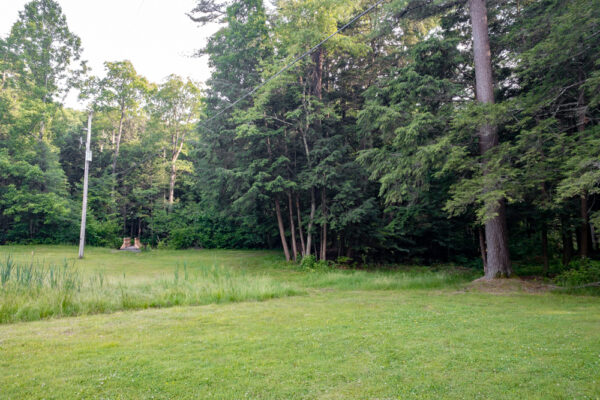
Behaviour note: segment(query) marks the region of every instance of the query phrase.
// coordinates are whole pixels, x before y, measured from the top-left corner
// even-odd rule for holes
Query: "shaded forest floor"
[[[75,263],[78,269],[91,275],[102,269],[106,280],[134,285],[174,278],[174,265],[186,263],[189,274],[205,265],[220,265],[232,275],[243,270],[247,280],[269,278],[275,285],[285,285],[292,291],[267,301],[245,301],[97,314],[0,325],[0,398],[62,398],[292,398],[498,398],[595,398],[600,391],[598,372],[600,368],[600,298],[536,292],[535,296],[519,288],[501,296],[481,291],[470,283],[474,276],[442,269],[431,273],[417,267],[406,267],[398,272],[328,271],[308,272],[284,264],[277,253],[252,251],[163,251],[135,254],[116,253],[103,249],[89,249],[85,261]],[[0,248],[0,257],[9,250],[15,259],[39,257],[56,264],[76,254],[76,247],[22,247]],[[179,279],[184,280],[182,266]]]

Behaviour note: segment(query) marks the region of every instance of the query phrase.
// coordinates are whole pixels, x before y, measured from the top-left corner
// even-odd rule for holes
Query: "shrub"
[[[328,261],[324,260],[317,260],[314,255],[310,255],[302,258],[300,265],[301,269],[316,270],[327,270],[331,269],[331,265]]]
[[[600,281],[600,261],[595,261],[588,259],[581,259],[570,263],[565,271],[562,272],[555,277],[555,282],[559,285],[568,287],[569,286],[579,286]]]

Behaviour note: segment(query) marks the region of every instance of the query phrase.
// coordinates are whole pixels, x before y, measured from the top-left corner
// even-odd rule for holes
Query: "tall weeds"
[[[110,280],[101,272],[83,275],[75,268],[65,262],[63,266],[45,265],[41,262],[35,261],[28,263],[17,262],[9,256],[0,261],[0,323],[37,320],[45,318],[109,312],[121,310],[188,305],[257,300],[293,295],[298,292],[285,284],[277,282],[268,277],[249,275],[222,267],[212,266],[193,266],[183,265],[183,275],[178,264],[175,268],[172,278],[165,277],[141,284],[125,280]]]

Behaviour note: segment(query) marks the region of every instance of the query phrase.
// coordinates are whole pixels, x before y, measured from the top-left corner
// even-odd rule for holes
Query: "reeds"
[[[108,279],[103,272],[82,274],[78,269],[66,262],[61,266],[49,265],[33,260],[29,263],[17,262],[8,255],[4,260],[0,260],[0,323],[37,320],[45,318],[69,316],[148,308],[244,301],[257,301],[296,294],[299,292],[285,284],[277,282],[266,276],[252,275],[222,267],[183,264],[183,274],[178,264],[174,269],[172,278],[164,277],[140,283],[132,279]]]

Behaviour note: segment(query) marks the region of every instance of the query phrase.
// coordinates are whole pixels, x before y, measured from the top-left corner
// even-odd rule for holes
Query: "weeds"
[[[122,310],[229,302],[270,299],[300,293],[285,284],[277,282],[268,277],[249,275],[222,267],[212,266],[200,266],[188,267],[187,263],[183,263],[183,273],[181,277],[179,264],[175,267],[172,280],[161,278],[142,284],[125,281],[111,282],[106,279],[103,272],[98,272],[85,277],[75,268],[65,262],[63,266],[45,265],[41,262],[17,263],[9,255],[0,264],[0,323],[35,320],[52,317],[70,316]]]

